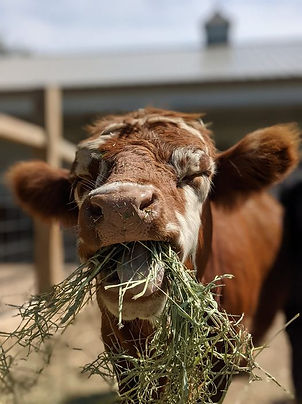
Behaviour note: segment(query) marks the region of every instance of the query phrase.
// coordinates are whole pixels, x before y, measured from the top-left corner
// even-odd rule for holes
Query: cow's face
[[[169,242],[176,250],[183,261],[190,259],[195,260],[203,206],[210,190],[211,182],[215,169],[213,144],[204,125],[197,121],[189,123],[177,115],[167,116],[143,110],[125,117],[114,118],[111,122],[101,121],[92,128],[93,135],[79,145],[71,175],[73,180],[74,195],[79,211],[78,252],[84,261],[102,247],[119,243],[155,240]],[[163,302],[163,296],[158,290],[164,286],[165,280],[163,271],[159,269],[155,281],[130,289],[126,292],[124,304],[124,318],[147,317],[161,305],[155,304],[155,298]],[[135,276],[148,275],[150,252],[139,243],[134,243],[130,251],[123,259],[128,263],[118,272],[119,282],[124,282]],[[101,287],[102,298],[109,309],[117,314],[118,289],[106,290]],[[131,298],[145,288],[144,298],[135,302]],[[119,283],[113,277],[112,282]]]
[[[119,118],[118,122],[97,124],[93,130],[97,133],[79,145],[72,171],[72,176],[74,187],[74,196],[79,209],[79,253],[84,260],[101,247],[124,242],[153,240],[170,242],[177,250],[183,260],[195,254],[203,204],[208,196],[215,167],[213,146],[206,129],[201,123],[191,126],[178,117],[168,117],[143,111],[126,118]]]
[[[210,246],[204,243],[204,233],[211,224],[205,212],[209,212],[209,197],[215,203],[233,207],[253,192],[257,192],[279,178],[292,167],[296,158],[295,149],[296,130],[289,126],[277,126],[250,134],[235,146],[223,153],[216,155],[208,130],[196,116],[158,110],[146,109],[123,116],[115,116],[98,121],[90,130],[91,137],[80,143],[71,172],[51,169],[42,162],[23,163],[13,168],[11,175],[16,194],[24,207],[30,212],[45,217],[56,217],[65,222],[72,222],[78,225],[78,248],[81,259],[86,260],[102,247],[127,242],[136,242],[124,260],[132,262],[117,269],[118,279],[112,279],[114,283],[125,282],[135,275],[137,268],[147,277],[149,268],[149,252],[138,242],[152,240],[169,242],[183,261],[190,260],[194,266],[203,249],[209,250]],[[164,295],[158,290],[165,287],[165,275],[159,268],[156,280],[146,288],[143,296],[134,301],[133,296],[140,292],[139,287],[128,290],[124,299],[124,318],[130,320],[136,318],[148,318],[158,313],[164,304]],[[112,313],[117,315],[118,299],[118,289],[105,290],[103,283],[100,288],[101,300]],[[215,188],[211,192],[211,182]],[[216,165],[218,174],[214,175]]]

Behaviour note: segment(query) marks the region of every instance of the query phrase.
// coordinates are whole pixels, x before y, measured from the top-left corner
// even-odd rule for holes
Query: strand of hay
[[[111,366],[121,360],[127,360],[127,368],[120,368],[124,385],[134,379],[138,382],[121,395],[121,399],[133,404],[138,397],[138,403],[195,403],[198,397],[202,403],[213,403],[212,399],[221,386],[227,388],[234,374],[245,371],[254,379],[253,369],[260,368],[253,358],[253,346],[251,336],[240,324],[241,318],[234,319],[219,309],[214,297],[215,288],[221,284],[228,275],[217,277],[210,283],[206,285],[199,284],[194,277],[181,263],[176,254],[168,244],[149,242],[142,244],[150,251],[152,267],[164,266],[169,285],[167,294],[167,300],[163,313],[155,322],[155,332],[146,343],[145,348],[134,357],[123,351],[101,353],[94,362],[85,366],[83,370],[90,375],[97,374],[109,381],[115,377]],[[65,280],[52,288],[50,293],[33,297],[29,302],[18,308],[21,319],[19,327],[12,333],[0,333],[5,338],[0,351],[0,387],[3,392],[15,392],[18,386],[14,378],[14,364],[17,360],[11,353],[14,346],[20,346],[26,349],[28,355],[34,352],[40,352],[47,341],[56,334],[63,333],[96,292],[94,281],[96,277],[103,279],[112,275],[116,270],[117,265],[124,265],[125,250],[132,248],[133,242],[126,245],[115,245],[103,249],[86,263],[78,268]],[[119,327],[123,326],[122,320],[123,296],[128,289],[140,284],[150,282],[156,275],[152,269],[147,279],[131,280],[122,284],[112,285],[119,288]],[[161,383],[164,379],[165,388],[161,388]],[[140,297],[142,292],[133,298]]]

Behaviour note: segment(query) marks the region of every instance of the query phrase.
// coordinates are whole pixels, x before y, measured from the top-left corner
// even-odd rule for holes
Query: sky
[[[150,49],[159,49],[197,47],[204,41],[203,24],[217,8],[232,21],[231,39],[233,44],[302,40],[302,0],[56,0],[0,0],[0,39],[10,47],[23,48],[33,53],[46,54],[74,53]]]

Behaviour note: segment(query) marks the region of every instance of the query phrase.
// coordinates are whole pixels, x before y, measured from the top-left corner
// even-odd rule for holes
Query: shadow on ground
[[[76,397],[66,400],[61,404],[115,404],[119,403],[118,397],[116,393],[113,392],[111,393],[95,394],[87,396]],[[280,400],[272,401],[272,404],[292,404],[295,402],[291,400],[284,400]]]
[[[108,393],[96,394],[86,396],[76,397],[70,398],[64,401],[62,404],[116,404],[119,402],[117,394],[113,392],[111,393],[112,392]]]

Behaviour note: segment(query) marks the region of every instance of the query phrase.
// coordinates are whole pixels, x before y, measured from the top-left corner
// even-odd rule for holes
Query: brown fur
[[[62,169],[54,169],[45,163],[40,161],[21,162],[10,169],[7,175],[7,181],[13,185],[13,189],[16,199],[25,211],[32,215],[36,215],[47,222],[52,219],[56,219],[65,225],[73,225],[77,223],[78,210],[72,196],[71,183],[69,177],[69,171]]]
[[[251,193],[258,192],[279,181],[298,163],[298,157],[296,149],[300,134],[299,129],[295,124],[286,124],[282,125],[276,125],[271,127],[256,131],[246,136],[238,143],[226,151],[219,154],[217,160],[217,174],[214,181],[214,186],[211,198],[216,204],[221,204],[230,208],[234,207],[236,202],[247,199]],[[230,195],[230,188],[232,192]]]

